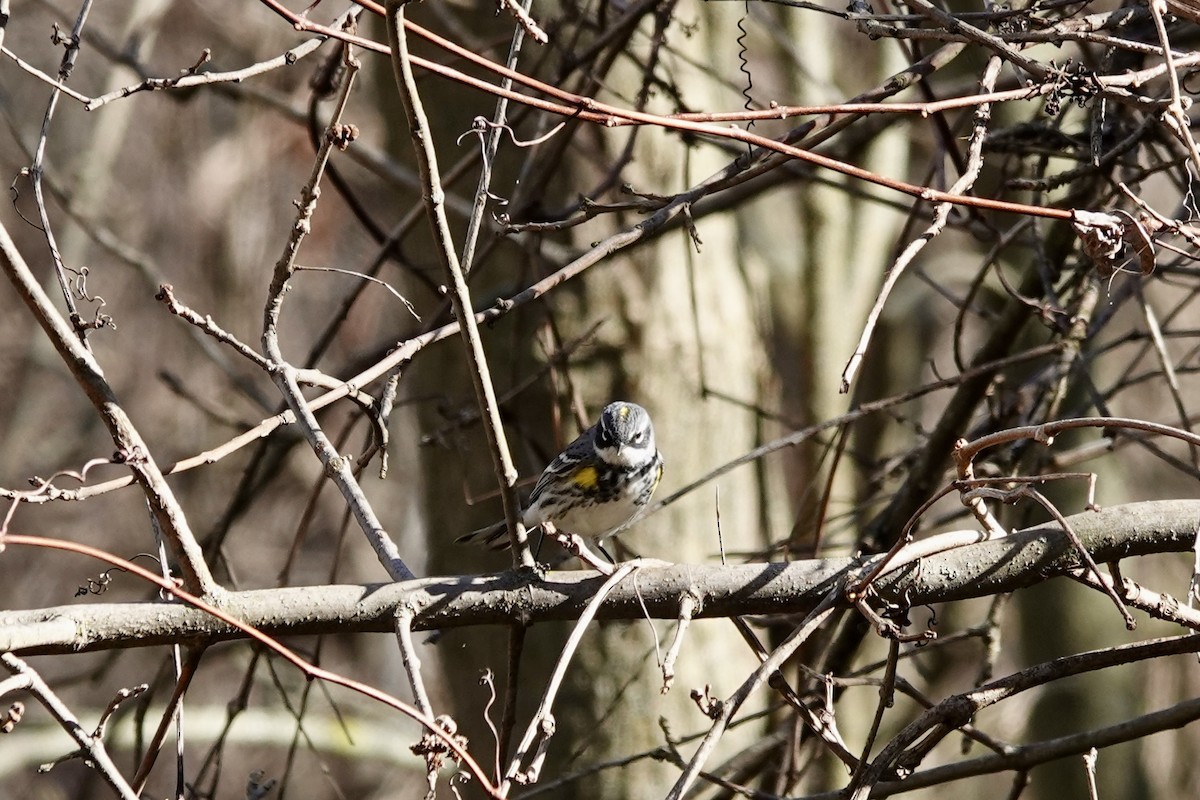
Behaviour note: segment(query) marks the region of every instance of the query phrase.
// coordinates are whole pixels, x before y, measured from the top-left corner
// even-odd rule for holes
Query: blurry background
[[[1098,268],[1064,222],[960,207],[898,280],[847,396],[838,389],[886,270],[933,220],[933,206],[860,180],[753,152],[743,143],[652,126],[606,127],[511,105],[470,281],[477,310],[520,292],[610,235],[642,223],[670,197],[718,176],[683,216],[482,330],[524,492],[549,460],[614,398],[648,408],[667,464],[660,500],[759,446],[885,397],[897,403],[701,483],[623,536],[624,551],[686,563],[807,558],[889,548],[906,520],[945,483],[953,439],[1075,415],[1131,416],[1190,428],[1196,352],[1194,241],[1172,234],[1152,276]],[[281,398],[262,371],[166,311],[153,297],[164,281],[182,302],[258,349],[266,290],[330,110],[340,48],[331,42],[296,63],[239,81],[133,95],[90,110],[64,96],[46,128],[43,187],[64,263],[87,281],[77,301],[85,319],[101,308],[115,323],[88,338],[124,405],[162,465],[214,448],[280,410]],[[550,44],[525,43],[516,68],[552,85],[622,107],[667,114],[846,102],[903,75],[917,87],[868,98],[925,102],[974,94],[992,52],[878,2],[876,28],[857,27],[838,4],[598,2],[533,5]],[[1088,97],[1092,78],[1161,64],[1147,11],[1083,21],[1105,9],[1085,3],[1047,3],[1024,9],[954,7],[1017,48],[1036,35],[1055,41],[1022,51],[1048,69],[1046,96],[992,107],[975,194],[1043,206],[1138,211],[1133,196],[1170,218],[1194,217],[1189,153],[1147,100]],[[281,333],[287,358],[347,379],[411,336],[449,321],[402,112],[387,57],[360,51],[363,68],[345,116],[361,137],[335,157],[299,264],[376,274],[412,302],[420,321],[382,287],[340,272],[299,272],[285,302]],[[188,776],[195,797],[240,797],[251,769],[280,780],[274,796],[404,798],[424,795],[423,764],[407,752],[414,726],[355,697],[328,695],[244,643],[211,649],[187,698]],[[725,619],[692,626],[673,691],[661,695],[655,655],[673,628],[663,623],[595,624],[567,675],[545,782],[585,772],[545,793],[557,797],[661,797],[679,773],[663,749],[709,727],[687,693],[708,683],[718,698],[730,694],[758,662]],[[299,433],[287,429],[171,480],[220,581],[232,589],[387,580]],[[400,373],[386,479],[375,462],[360,478],[377,513],[417,576],[505,570],[509,556],[453,545],[453,538],[502,516],[459,338],[422,350]],[[91,98],[154,77],[244,69],[308,40],[263,4],[142,1],[92,7],[69,87]],[[1147,620],[1131,635],[1100,595],[1054,582],[1001,602],[960,603],[937,609],[942,637],[979,625],[975,635],[902,661],[903,674],[933,700],[972,686],[986,662],[997,676],[1060,655],[1171,631]],[[112,441],[17,296],[0,290],[0,486],[11,489],[112,453]],[[973,104],[939,113],[760,119],[750,127],[898,180],[945,190],[968,168]],[[1018,744],[1091,729],[1196,696],[1195,660],[1179,657],[1056,683],[991,708],[975,725]],[[1196,495],[1196,455],[1172,442],[1094,430],[989,452],[981,476],[1097,471],[1099,504]],[[755,698],[708,768],[771,797],[843,788],[847,775],[773,694]],[[168,654],[150,649],[30,660],[87,720],[121,687],[149,681],[153,690],[118,713],[111,747],[130,772],[172,686]],[[6,55],[0,63],[0,161],[14,197],[1,218],[49,290],[60,299],[29,176],[52,89]],[[456,629],[421,647],[436,709],[453,714],[482,764],[492,760],[480,671],[508,680],[508,631]],[[495,97],[418,71],[445,179],[452,230],[461,237],[479,176],[481,145],[471,120],[494,117]],[[12,530],[87,542],[128,558],[155,550],[141,494],[132,487],[81,501],[21,506]],[[1103,751],[1098,765],[1105,797],[1184,797],[1198,792],[1194,730],[1184,728]],[[13,548],[0,556],[0,609],[152,598],[142,584],[116,574],[102,596],[73,597],[99,567],[63,554]],[[38,708],[0,747],[0,773],[12,798],[105,797],[108,790],[77,761],[38,777],[31,768],[70,749],[69,741]],[[332,636],[288,642],[321,664],[405,697],[408,691],[393,636]],[[885,656],[888,646],[846,613],[787,670],[793,685],[825,697],[818,673],[844,676]],[[14,0],[3,45],[33,67],[55,75],[78,5]],[[414,21],[503,64],[515,24],[489,5],[432,1],[409,9]],[[525,635],[520,677],[522,726],[570,627],[542,624]],[[857,754],[879,698],[872,686],[837,691],[837,724]],[[1083,796],[1083,767],[1071,759],[1037,768],[1023,797]],[[343,402],[318,416],[343,453],[362,454],[371,433],[358,408]],[[1179,596],[1187,591],[1188,558],[1150,563],[1136,579]],[[995,797],[1010,790],[1005,773],[918,792],[917,797]],[[973,525],[951,497],[923,515],[921,533]],[[1066,514],[1083,510],[1084,480],[1044,489]],[[497,82],[495,76],[416,38],[414,53]],[[956,381],[965,370],[1051,343],[1061,347]],[[904,698],[886,715],[880,742],[910,720],[916,706]],[[753,620],[766,644],[781,642],[796,619]],[[1048,518],[1034,503],[1001,511],[1012,528]],[[165,797],[175,782],[165,753],[146,792]],[[1154,101],[1171,96],[1162,78],[1123,92]],[[1020,89],[1030,75],[1006,65],[994,88]],[[381,19],[364,12],[358,33],[384,42]],[[1172,42],[1194,43],[1194,25],[1171,22]],[[962,757],[949,738],[925,765]],[[326,1],[310,14],[324,24],[345,10]],[[89,472],[89,484],[125,474],[111,465]],[[1003,643],[987,663],[982,632]],[[1197,79],[1180,69],[1185,95]]]

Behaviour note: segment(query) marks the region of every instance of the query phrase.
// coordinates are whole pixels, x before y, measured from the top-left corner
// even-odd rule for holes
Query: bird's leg
[[[612,555],[605,549],[603,545],[598,538],[595,542],[596,547],[608,560],[608,561],[615,566],[616,562]]]
[[[578,558],[588,566],[605,575],[611,575],[616,567],[611,563],[607,563],[598,557],[587,547],[582,538],[575,534],[558,531],[552,523],[547,522],[543,524],[547,536],[553,536],[556,540],[565,550]]]
[[[545,541],[547,534],[547,525],[551,523],[544,523],[544,524],[537,526],[538,534],[537,544],[532,553],[533,559],[535,564],[542,566],[538,559],[540,555],[540,551]],[[553,533],[553,529],[551,526],[551,533]]]

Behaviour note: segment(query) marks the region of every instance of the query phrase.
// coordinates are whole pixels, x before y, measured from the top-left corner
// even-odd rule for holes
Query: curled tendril
[[[88,576],[86,585],[78,587],[74,596],[78,597],[90,594],[99,595],[107,591],[113,580],[112,572],[129,572],[124,567],[112,567],[93,576]],[[141,558],[148,558],[159,564],[159,559],[151,553],[140,553],[131,557],[131,561]]]

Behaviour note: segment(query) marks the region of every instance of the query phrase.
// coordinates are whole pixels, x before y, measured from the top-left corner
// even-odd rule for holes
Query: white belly
[[[550,519],[557,527],[566,532],[576,533],[582,536],[594,538],[600,537],[619,527],[631,518],[638,509],[633,503],[631,498],[621,498],[616,501],[574,509],[562,515],[557,519]]]

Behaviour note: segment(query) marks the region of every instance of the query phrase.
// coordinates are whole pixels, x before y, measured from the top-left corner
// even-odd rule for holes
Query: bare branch
[[[222,607],[250,625],[275,636],[328,632],[393,632],[396,611],[405,603],[416,603],[413,630],[575,619],[601,583],[594,572],[548,572],[543,582],[512,574],[419,579],[401,583],[317,586],[230,592]],[[641,569],[638,588],[617,586],[596,613],[600,619],[642,619],[642,602],[652,618],[672,620],[679,615],[679,597],[690,589],[704,597],[697,618],[778,613],[808,613],[835,584],[844,588],[871,566],[871,560],[832,558],[785,563],[679,566]],[[966,545],[954,534],[947,535],[955,546],[945,551],[930,537],[929,555],[916,564],[898,565],[875,581],[879,596],[913,605],[987,596],[1035,585],[1054,575],[1073,575],[1078,566],[1077,552],[1056,523],[1050,523],[999,539]],[[0,612],[0,650],[33,655],[161,645],[180,637],[241,638],[240,628],[178,604],[118,604],[65,606],[31,611]],[[1068,516],[1077,536],[1098,563],[1160,552],[1192,552],[1200,501],[1179,500],[1138,503]],[[73,543],[10,534],[0,539],[0,545],[30,545],[95,553]],[[837,605],[847,608],[854,603],[845,597]]]
[[[66,732],[76,741],[80,749],[69,757],[81,757],[94,768],[115,793],[124,800],[137,800],[138,795],[125,780],[108,754],[103,741],[99,735],[88,734],[81,723],[34,669],[11,653],[3,651],[0,655],[0,662],[11,672],[24,680],[27,688],[54,717]]]
[[[450,296],[471,367],[470,372],[501,494],[515,565],[531,568],[534,564],[520,515],[520,505],[514,489],[517,476],[499,414],[494,388],[476,322],[470,293],[454,247],[443,204],[444,190],[428,123],[412,71],[405,30],[404,7],[410,0],[387,0],[387,26],[395,78],[406,114],[424,186],[422,194],[437,246],[436,252],[450,284]]]
[[[182,509],[151,454],[150,450],[120,404],[94,356],[60,315],[34,277],[5,227],[0,224],[0,253],[3,269],[27,306],[55,347],[85,394],[95,407],[113,439],[120,459],[127,465],[147,496],[148,504],[182,571],[185,585],[198,594],[206,597],[215,596],[219,592]]]

